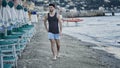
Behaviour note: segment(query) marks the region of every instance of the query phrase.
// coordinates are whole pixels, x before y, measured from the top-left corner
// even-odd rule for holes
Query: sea
[[[117,15],[113,16],[109,14],[105,16],[91,17],[80,17],[78,18],[84,20],[76,23],[74,22],[63,22],[63,33],[74,37],[83,41],[89,42],[102,45],[107,46],[111,46],[120,47],[120,15]]]

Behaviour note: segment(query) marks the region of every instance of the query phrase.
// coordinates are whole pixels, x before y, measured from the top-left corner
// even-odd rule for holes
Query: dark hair
[[[55,5],[53,4],[49,4],[49,6],[53,6],[55,9]]]

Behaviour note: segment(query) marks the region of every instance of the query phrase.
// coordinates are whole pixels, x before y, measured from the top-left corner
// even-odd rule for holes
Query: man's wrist
[[[62,31],[59,32],[62,33]]]

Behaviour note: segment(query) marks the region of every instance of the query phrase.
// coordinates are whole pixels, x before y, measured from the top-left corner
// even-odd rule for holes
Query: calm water
[[[67,25],[66,21],[63,25],[64,25],[63,29],[63,33],[67,34],[82,40],[83,41],[85,41],[99,44],[108,45],[112,45],[120,47],[120,16],[106,16],[102,17],[84,17],[79,19],[83,19],[83,21],[78,23],[79,24],[72,23],[68,23]]]

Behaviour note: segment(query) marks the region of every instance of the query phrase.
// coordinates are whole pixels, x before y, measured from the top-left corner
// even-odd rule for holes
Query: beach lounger
[[[0,68],[12,68],[12,65],[11,64],[3,63],[3,56],[0,51]]]
[[[16,49],[15,46],[17,43],[12,42],[0,41],[0,49],[3,59],[3,65],[5,63],[6,64],[10,64],[14,67],[18,66],[17,65],[17,61],[18,57],[16,53]]]

